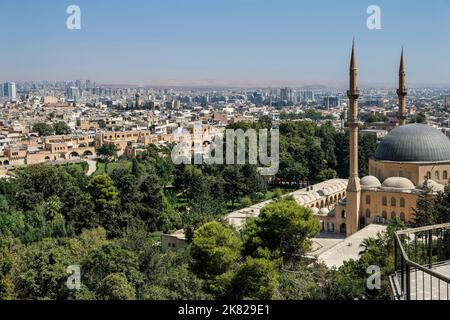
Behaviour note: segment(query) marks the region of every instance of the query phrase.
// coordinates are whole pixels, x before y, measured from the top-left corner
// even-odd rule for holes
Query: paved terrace
[[[333,245],[324,250],[323,248],[312,253],[317,256],[318,260],[323,262],[330,268],[334,267],[338,268],[343,265],[345,261],[354,260],[359,260],[359,253],[363,249],[361,245],[364,240],[368,238],[376,238],[378,234],[385,232],[387,227],[382,225],[372,224],[355,233],[349,237],[342,240],[338,241]],[[320,238],[313,239],[314,242],[322,243],[324,240]]]

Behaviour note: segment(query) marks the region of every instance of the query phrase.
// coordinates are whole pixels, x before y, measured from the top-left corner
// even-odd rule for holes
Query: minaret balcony
[[[352,90],[348,90],[347,93],[348,98],[358,99],[360,97],[361,93],[362,92],[358,89],[354,89]]]
[[[406,88],[402,88],[404,89],[397,89],[397,95],[400,96],[407,96],[408,92]]]

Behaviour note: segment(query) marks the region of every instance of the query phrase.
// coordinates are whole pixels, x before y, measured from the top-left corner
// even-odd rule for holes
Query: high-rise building
[[[8,83],[4,83],[2,87],[3,88],[2,93],[0,96],[5,97],[10,101],[16,101],[16,84],[13,82],[6,82]]]
[[[328,97],[324,97],[323,101],[323,105],[325,108],[336,107],[340,106],[340,98],[338,97],[330,96]]]
[[[67,94],[68,96],[68,101],[71,102],[77,102],[80,96],[80,92],[78,87],[69,87],[68,90]]]
[[[292,88],[287,88],[281,88],[280,91],[280,100],[283,101],[289,102],[293,102],[293,92]]]

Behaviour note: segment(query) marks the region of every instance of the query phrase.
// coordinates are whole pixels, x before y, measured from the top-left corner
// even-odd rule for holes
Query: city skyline
[[[450,22],[446,18],[450,12],[450,1],[440,0],[432,7],[423,2],[397,1],[393,3],[378,0],[376,4],[381,8],[382,30],[369,30],[366,25],[368,7],[373,1],[348,1],[343,5],[328,1],[267,1],[263,7],[255,1],[221,1],[209,2],[197,0],[188,4],[176,0],[166,1],[132,1],[131,5],[116,1],[111,2],[99,1],[93,3],[82,0],[75,3],[81,7],[81,30],[67,30],[65,23],[67,18],[66,9],[73,2],[61,1],[57,4],[52,1],[31,2],[2,0],[0,4],[0,27],[5,31],[0,69],[0,81],[55,81],[75,79],[94,79],[101,84],[125,84],[157,86],[225,86],[230,87],[301,86],[311,85],[344,88],[346,83],[341,76],[346,73],[347,51],[351,39],[355,37],[359,60],[361,87],[376,86],[395,87],[398,57],[403,44],[408,68],[408,86],[450,86],[450,45],[442,40],[450,29]]]

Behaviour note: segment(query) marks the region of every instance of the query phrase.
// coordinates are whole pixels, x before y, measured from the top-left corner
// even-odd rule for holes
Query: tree
[[[97,291],[100,299],[105,300],[136,300],[136,290],[128,281],[126,277],[123,273],[114,273],[105,277],[101,282]]]
[[[251,198],[247,196],[247,197],[242,198],[240,202],[240,204],[242,208],[246,208],[252,206],[253,203],[252,202]]]
[[[411,122],[416,123],[425,123],[427,122],[427,118],[425,114],[422,112],[420,112],[414,116],[411,121]]]
[[[68,123],[63,122],[59,122],[55,124],[54,123],[53,129],[56,135],[66,135],[71,133],[71,128],[66,124]]]
[[[40,136],[44,136],[43,137],[52,135],[54,132],[53,127],[45,123],[37,123],[33,126],[32,131],[34,132],[38,132]]]
[[[413,208],[414,216],[414,225],[417,227],[426,226],[436,224],[437,220],[437,216],[434,198],[431,187],[430,188],[429,184],[427,179],[424,183],[422,190],[418,198],[416,208]]]
[[[444,190],[444,192],[439,192],[435,198],[434,203],[435,203],[436,217],[436,222],[437,224],[441,224],[446,223],[450,221],[450,185],[447,185]]]
[[[231,282],[231,293],[229,298],[237,300],[249,299],[262,300],[269,300],[274,298],[276,293],[278,273],[277,272],[277,266],[275,262],[265,259],[255,259],[250,257],[242,264],[237,268],[236,273]]]
[[[259,248],[266,248],[273,252],[277,252],[282,256],[289,258],[296,256],[300,256],[311,250],[311,243],[310,238],[316,236],[320,229],[319,222],[313,215],[309,208],[301,207],[294,200],[288,199],[278,201],[268,205],[262,209],[259,216],[255,219],[251,220],[245,225],[243,234],[245,251],[248,254],[255,254]]]
[[[124,274],[128,282],[137,289],[143,284],[144,279],[143,275],[140,271],[138,257],[133,252],[114,243],[109,243],[94,251],[93,251],[84,258],[82,262],[83,268],[82,281],[89,289],[94,290],[99,287],[103,281],[109,274],[120,273]]]
[[[317,180],[322,182],[327,180],[334,179],[337,177],[337,172],[333,169],[325,169],[321,171],[320,172],[317,177]]]
[[[194,261],[193,266],[195,271],[200,275],[207,278],[225,273],[237,260],[240,254],[241,245],[241,241],[231,229],[224,226],[218,222],[211,222],[204,225],[196,231],[191,246],[191,254]]]
[[[69,250],[65,247],[59,244],[56,239],[48,238],[28,246],[18,254],[18,261],[12,270],[12,277],[19,299],[67,299],[70,294],[66,285],[67,278],[68,276],[66,272],[68,266],[77,264],[75,259],[71,258]]]
[[[97,149],[97,152],[102,158],[105,163],[105,173],[109,172],[108,171],[107,167],[109,162],[114,161],[117,157],[117,155],[118,149],[116,145],[112,143],[106,143],[101,146],[101,147]]]
[[[99,175],[92,178],[90,188],[90,192],[95,204],[97,210],[100,211],[104,210],[104,209],[116,206],[118,203],[118,193],[113,181],[107,174],[102,174],[104,175]]]

